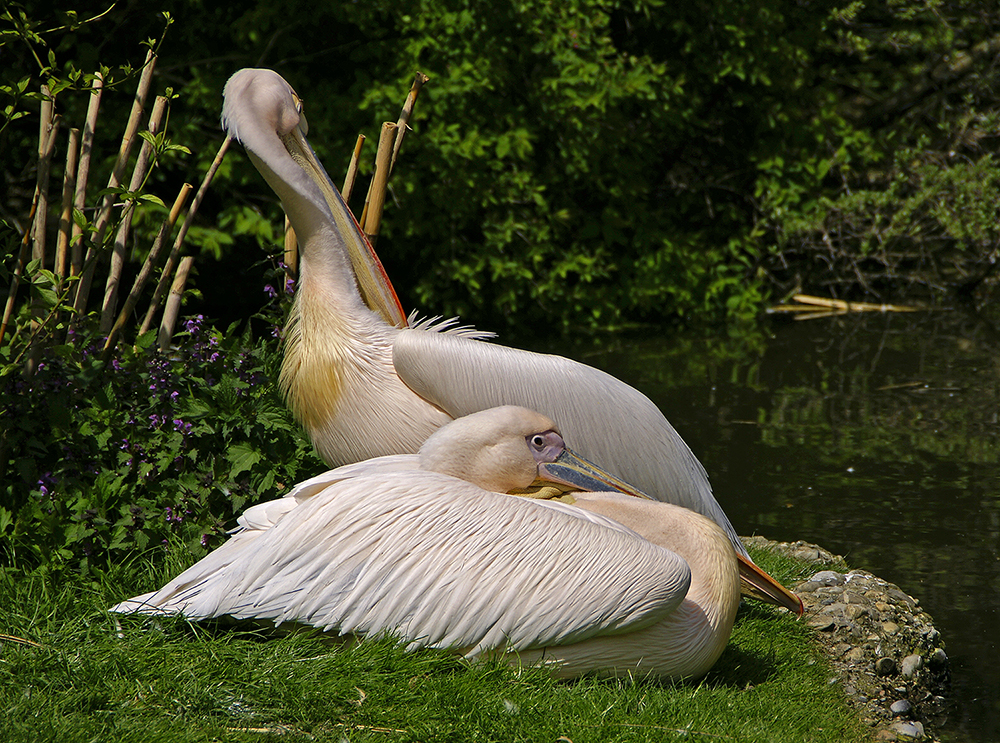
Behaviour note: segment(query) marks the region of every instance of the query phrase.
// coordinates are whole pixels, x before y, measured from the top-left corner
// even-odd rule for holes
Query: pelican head
[[[614,491],[649,499],[646,495],[573,452],[567,446],[552,420],[538,413],[519,406],[502,406],[467,415],[450,423],[430,436],[418,451],[421,469],[437,471],[471,482],[486,490],[503,493],[526,489],[536,482],[553,483],[572,490],[591,491]]]

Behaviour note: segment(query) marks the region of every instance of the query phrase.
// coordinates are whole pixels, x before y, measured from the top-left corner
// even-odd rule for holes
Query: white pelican
[[[617,492],[573,493],[574,504],[505,495],[507,490],[527,488],[537,480],[588,488],[629,488],[571,453],[549,419],[523,408],[508,406],[476,413],[448,424],[429,437],[417,455],[390,456],[342,467],[301,484],[284,497],[248,509],[228,542],[157,591],[124,601],[110,610],[124,613],[181,614],[193,619],[227,617],[309,625],[339,635],[398,637],[411,649],[429,647],[453,650],[470,658],[496,651],[527,663],[542,662],[561,678],[596,672],[607,675],[639,674],[678,678],[702,675],[713,665],[728,641],[740,598],[738,558],[724,532],[713,521],[686,509]]]
[[[322,459],[334,466],[385,455],[416,452],[430,434],[454,418],[501,405],[521,405],[556,420],[580,453],[654,498],[703,513],[725,529],[738,554],[749,556],[715,497],[703,467],[656,406],[640,392],[604,372],[562,357],[533,353],[487,343],[465,332],[436,332],[427,321],[410,328],[382,267],[307,141],[301,101],[285,80],[269,69],[245,69],[234,74],[225,87],[222,120],[225,130],[243,144],[252,162],[280,198],[300,244],[299,282],[286,334],[280,385],[294,414],[303,425]],[[792,596],[777,600],[750,592],[759,599],[788,606]]]

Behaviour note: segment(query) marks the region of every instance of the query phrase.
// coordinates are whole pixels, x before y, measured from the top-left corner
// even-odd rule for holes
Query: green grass
[[[660,741],[664,740],[865,741],[868,734],[847,708],[805,625],[764,606],[743,606],[728,648],[709,676],[696,684],[664,684],[648,681],[583,679],[572,683],[554,681],[538,668],[516,669],[494,661],[469,664],[442,652],[405,653],[388,641],[366,642],[350,648],[328,643],[307,632],[281,636],[218,625],[198,626],[179,619],[155,620],[109,615],[106,606],[156,584],[178,568],[136,564],[88,576],[59,579],[7,573],[0,580],[0,632],[21,640],[0,639],[0,699],[4,699],[0,741],[70,741],[411,741]],[[788,579],[803,568],[764,556],[765,567]]]

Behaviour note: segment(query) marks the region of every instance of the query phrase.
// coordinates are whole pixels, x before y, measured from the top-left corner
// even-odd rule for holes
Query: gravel
[[[837,675],[850,705],[855,708],[863,722],[872,726],[874,738],[879,741],[935,741],[934,724],[943,720],[949,710],[948,692],[950,676],[948,660],[940,633],[934,628],[931,617],[920,608],[919,601],[892,584],[864,570],[835,570],[844,565],[843,559],[814,544],[771,542],[760,537],[742,538],[750,546],[786,554],[817,565],[817,572],[793,588],[805,605],[804,619],[813,630]]]

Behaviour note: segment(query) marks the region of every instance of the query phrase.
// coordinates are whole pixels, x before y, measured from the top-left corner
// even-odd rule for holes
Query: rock
[[[812,617],[808,620],[809,626],[821,631],[830,631],[834,629],[836,625],[836,620],[831,616],[823,614]]]
[[[909,655],[903,659],[901,668],[903,677],[912,678],[923,666],[923,658],[919,655]]]
[[[892,704],[890,707],[891,717],[900,717],[908,715],[913,709],[912,705],[908,700],[900,699]]]
[[[865,655],[864,650],[858,647],[854,647],[845,654],[844,657],[845,661],[852,664],[860,663],[864,659]]]
[[[924,735],[923,725],[919,722],[896,722],[889,728],[900,737],[912,739],[922,739]]]
[[[936,648],[930,655],[928,659],[928,666],[935,670],[940,670],[946,667],[948,663],[948,658],[946,652],[941,648]]]
[[[887,621],[882,624],[882,629],[883,633],[887,635],[892,636],[896,635],[899,631],[899,625],[891,621]]]
[[[844,584],[845,580],[844,575],[835,571],[826,570],[818,572],[808,580],[816,582],[823,586],[839,586]]]
[[[880,676],[892,676],[896,671],[896,663],[892,658],[886,657],[880,657],[875,664],[875,671]]]

